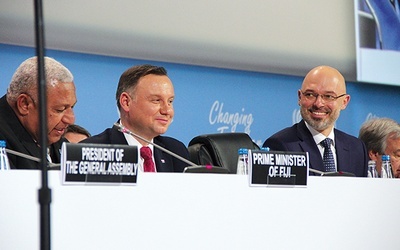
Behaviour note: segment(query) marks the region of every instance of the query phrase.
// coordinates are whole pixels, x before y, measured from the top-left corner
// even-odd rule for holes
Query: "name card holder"
[[[80,143],[76,144],[70,143],[63,143],[61,151],[61,162],[62,184],[74,184],[111,185],[136,185],[137,181],[137,173],[138,151],[136,146],[101,144],[90,144]]]
[[[297,187],[295,186],[303,187],[307,186],[309,162],[309,157],[307,152],[294,152],[272,151],[249,150],[248,155],[249,163],[249,186],[259,186],[290,187]]]

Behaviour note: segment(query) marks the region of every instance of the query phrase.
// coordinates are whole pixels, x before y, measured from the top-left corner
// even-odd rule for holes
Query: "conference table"
[[[247,176],[227,174],[161,173],[139,173],[137,185],[62,185],[60,171],[48,171],[49,186],[52,190],[51,215],[51,249],[97,249],[303,249],[399,249],[400,201],[400,180],[345,177],[326,177],[310,176],[306,187],[249,187]],[[38,202],[38,191],[41,181],[41,173],[35,170],[12,170],[0,172],[0,249],[40,249],[40,206]]]

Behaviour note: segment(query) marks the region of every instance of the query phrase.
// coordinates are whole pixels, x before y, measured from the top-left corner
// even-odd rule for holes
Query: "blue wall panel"
[[[96,134],[111,126],[118,118],[115,97],[116,88],[120,74],[132,65],[148,63],[164,66],[168,71],[170,77],[174,84],[176,97],[175,104],[175,118],[166,134],[178,138],[186,144],[196,135],[207,133],[215,133],[223,131],[246,132],[260,145],[269,136],[275,132],[296,122],[300,119],[297,101],[297,90],[301,87],[302,77],[280,75],[205,67],[104,56],[70,52],[47,50],[46,55],[53,57],[69,68],[74,75],[77,92],[78,102],[75,108],[76,123],[86,127],[92,134]],[[342,111],[336,127],[357,137],[359,128],[364,121],[371,117],[389,117],[399,121],[400,93],[400,87],[349,82],[347,91],[351,96],[350,103],[346,110]],[[0,44],[0,94],[4,94],[14,71],[23,60],[34,55],[36,51],[32,48]]]

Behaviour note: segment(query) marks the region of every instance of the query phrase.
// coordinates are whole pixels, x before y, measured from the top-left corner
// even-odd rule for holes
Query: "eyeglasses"
[[[304,97],[308,100],[310,101],[314,101],[320,96],[324,102],[332,102],[343,96],[347,95],[348,94],[344,94],[337,96],[332,95],[328,94],[319,94],[311,92],[301,92]]]

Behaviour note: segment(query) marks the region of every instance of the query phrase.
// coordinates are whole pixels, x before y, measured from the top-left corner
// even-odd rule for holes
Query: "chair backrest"
[[[236,174],[238,154],[239,148],[256,149],[258,150],[259,148],[246,133],[219,133],[217,134],[206,134],[197,136],[190,141],[188,147],[190,155],[191,161],[197,164],[202,165],[210,164],[228,169],[231,174]]]

